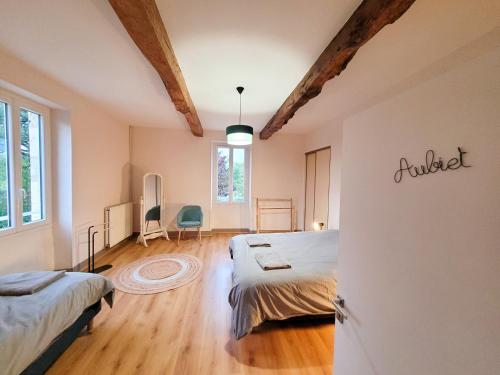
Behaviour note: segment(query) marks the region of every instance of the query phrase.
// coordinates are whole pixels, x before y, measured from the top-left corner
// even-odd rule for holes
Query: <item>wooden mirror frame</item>
[[[137,243],[141,243],[148,248],[147,239],[151,239],[160,237],[164,237],[170,241],[164,220],[164,195],[163,178],[161,174],[153,172],[148,172],[143,177],[143,185],[142,194],[140,198],[140,233],[137,239]],[[146,180],[148,176],[155,176],[160,178],[160,223],[159,227],[154,229],[150,231],[146,231],[145,212],[145,208],[144,201],[146,185]]]

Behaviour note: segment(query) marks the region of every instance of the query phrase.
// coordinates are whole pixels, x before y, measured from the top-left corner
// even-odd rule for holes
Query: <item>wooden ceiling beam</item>
[[[319,57],[296,87],[263,129],[260,133],[260,139],[267,139],[284,126],[294,115],[296,111],[310,100],[320,94],[325,83],[339,74],[344,70],[359,48],[367,42],[385,26],[398,20],[416,0],[364,0],[359,6]]]
[[[128,33],[138,47],[156,70],[160,76],[176,109],[184,115],[194,135],[201,137],[203,136],[203,129],[195,108],[188,91],[187,87],[170,42],[164,25],[156,4],[154,0],[109,0],[109,2],[118,16]]]

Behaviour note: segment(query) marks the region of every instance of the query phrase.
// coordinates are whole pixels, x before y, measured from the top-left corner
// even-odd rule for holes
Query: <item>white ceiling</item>
[[[360,0],[271,0],[251,1],[219,0],[215,1],[191,0],[157,0],[157,4],[167,29],[188,87],[204,127],[210,129],[224,129],[228,124],[236,122],[239,105],[236,86],[241,85],[245,87],[242,99],[243,111],[242,122],[250,124],[260,130],[267,122],[302,78],[316,59],[359,4]]]
[[[222,129],[238,120],[239,101],[235,86],[244,85],[242,122],[252,124],[257,130],[261,129],[299,81],[358,4],[360,0],[289,0],[285,2],[276,0],[243,1],[227,0],[157,0],[158,6],[204,129]],[[134,125],[176,128],[186,127],[183,117],[176,112],[159,77],[142,55],[128,35],[106,0],[40,0],[34,1],[2,0],[0,15],[0,47],[6,50],[74,89],[102,103],[112,112]]]
[[[49,75],[77,91],[101,103],[116,117],[128,120],[130,124],[138,125],[180,127],[184,126],[168,96],[161,80],[133,43],[106,0],[38,0],[34,1],[2,0],[0,7],[0,46]]]
[[[467,58],[473,58],[500,43],[500,0],[417,0],[405,14],[395,23],[384,28],[377,35],[361,48],[341,75],[326,83],[320,95],[303,106],[283,129],[284,132],[307,132],[336,118],[341,119],[355,113],[436,75]]]
[[[243,95],[243,121],[260,131],[357,6],[361,0],[256,0],[252,1],[220,0],[156,0],[195,106],[205,129],[222,129],[238,120],[238,96],[234,87],[242,84],[246,89]],[[0,7],[0,47],[31,64],[47,74],[105,106],[111,113],[132,125],[185,129],[187,125],[182,115],[176,112],[159,77],[131,40],[106,0],[40,0],[34,1],[2,0]],[[322,93],[297,112],[296,116],[284,128],[284,132],[304,133],[334,118],[345,116],[384,98],[428,66],[498,26],[499,2],[495,0],[418,0],[398,22],[386,28],[361,49],[342,74],[326,84]]]

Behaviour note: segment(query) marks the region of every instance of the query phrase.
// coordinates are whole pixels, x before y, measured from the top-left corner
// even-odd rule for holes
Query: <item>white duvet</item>
[[[332,303],[336,293],[336,271],[338,248],[338,231],[334,230],[329,231],[270,234],[261,235],[255,234],[234,236],[230,242],[230,250],[232,254],[234,263],[233,278],[233,285],[229,295],[229,302],[232,308],[232,329],[235,336],[239,339],[266,320],[281,320],[296,316],[333,314],[334,310]],[[256,253],[268,253],[270,250],[279,254],[290,263],[291,269],[263,271],[254,258]],[[250,247],[246,241],[250,235],[254,240],[261,236],[271,243],[271,247]]]
[[[86,273],[68,272],[64,276],[43,289],[31,295],[0,297],[0,375],[16,375],[20,373],[32,362],[67,328],[75,322],[85,309],[98,301],[113,289],[112,283],[102,276]]]

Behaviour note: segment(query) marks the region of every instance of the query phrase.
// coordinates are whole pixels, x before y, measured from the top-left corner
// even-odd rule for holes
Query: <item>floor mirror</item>
[[[147,240],[160,237],[164,237],[169,240],[168,234],[164,220],[164,196],[163,179],[161,175],[156,173],[146,173],[143,177],[143,192],[141,198],[141,210],[140,217],[141,221],[140,234],[137,241],[147,247]]]

